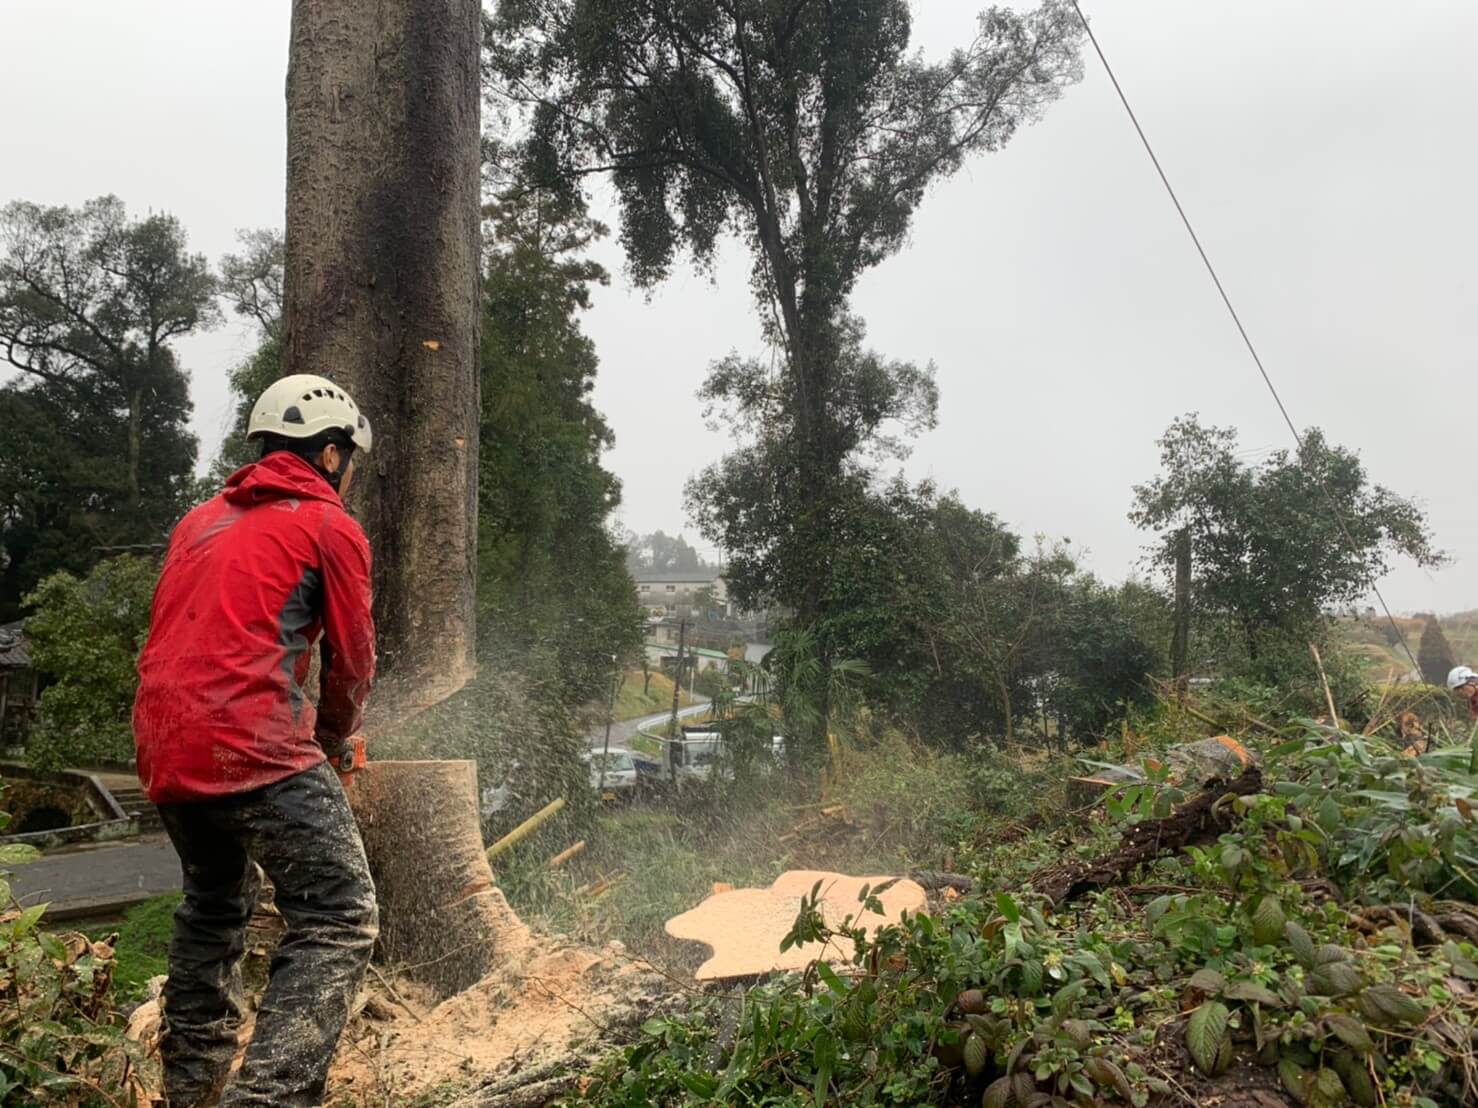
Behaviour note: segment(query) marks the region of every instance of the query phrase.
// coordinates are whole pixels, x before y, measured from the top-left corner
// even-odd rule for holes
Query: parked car
[[[615,748],[606,753],[594,750],[585,753],[584,758],[589,764],[591,789],[603,789],[602,799],[630,798],[637,790],[637,769],[629,749]]]

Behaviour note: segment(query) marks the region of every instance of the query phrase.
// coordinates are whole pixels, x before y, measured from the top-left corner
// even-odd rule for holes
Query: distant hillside
[[[1392,643],[1390,626],[1383,615],[1364,615],[1339,621],[1339,634],[1350,650],[1365,659],[1370,680],[1383,680],[1394,670],[1397,675],[1406,675],[1412,668],[1410,659],[1398,643]],[[1444,633],[1459,661],[1478,667],[1478,609],[1454,614],[1438,615]],[[1421,634],[1425,624],[1424,618],[1398,616],[1395,621],[1404,635],[1412,655],[1417,653]]]

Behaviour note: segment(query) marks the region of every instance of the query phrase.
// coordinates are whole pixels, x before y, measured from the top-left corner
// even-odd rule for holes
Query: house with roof
[[[0,749],[21,746],[34,720],[40,695],[39,675],[32,666],[28,643],[21,620],[0,625]]]
[[[686,614],[714,620],[731,618],[733,614],[722,569],[710,567],[694,571],[645,571],[634,574],[640,604],[650,616],[658,618]],[[707,602],[702,613],[694,610],[700,600]]]

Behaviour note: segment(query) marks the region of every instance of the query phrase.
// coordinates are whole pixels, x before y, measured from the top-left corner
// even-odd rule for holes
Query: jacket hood
[[[336,504],[342,503],[338,494],[321,474],[304,459],[285,451],[276,451],[260,461],[243,466],[227,479],[224,496],[232,504],[247,506],[267,500],[292,498],[320,500]]]

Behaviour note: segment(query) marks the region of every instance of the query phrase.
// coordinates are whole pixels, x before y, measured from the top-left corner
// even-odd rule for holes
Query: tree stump
[[[355,775],[347,792],[361,831],[377,893],[381,929],[376,952],[379,961],[436,991],[442,999],[459,993],[485,977],[498,961],[527,940],[527,932],[495,885],[483,850],[474,761],[372,762]]]

